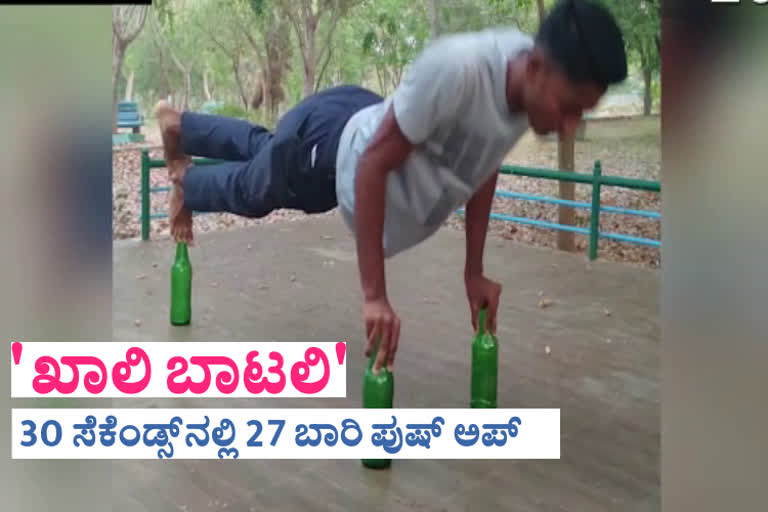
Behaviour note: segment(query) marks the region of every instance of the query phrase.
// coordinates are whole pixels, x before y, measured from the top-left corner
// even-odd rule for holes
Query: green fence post
[[[150,166],[148,150],[146,148],[142,150],[141,167],[141,232],[142,240],[146,241],[149,239],[150,229]]]
[[[601,201],[600,197],[601,187],[601,177],[602,173],[601,164],[599,160],[595,162],[593,170],[592,193],[590,227],[589,258],[591,262],[597,259],[600,224],[599,220],[601,207]]]

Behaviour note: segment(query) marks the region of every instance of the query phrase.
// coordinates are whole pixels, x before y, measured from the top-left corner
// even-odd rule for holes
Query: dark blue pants
[[[184,180],[185,207],[191,211],[208,212],[227,212],[246,217],[256,218],[265,216],[277,209],[297,209],[311,214],[329,211],[337,206],[335,184],[337,151],[340,135],[349,118],[361,109],[384,100],[381,96],[357,86],[338,86],[315,94],[305,99],[281,118],[273,134],[262,127],[243,120],[189,112],[181,113],[181,138],[183,151],[188,155],[224,160],[221,164],[195,166],[189,167]]]

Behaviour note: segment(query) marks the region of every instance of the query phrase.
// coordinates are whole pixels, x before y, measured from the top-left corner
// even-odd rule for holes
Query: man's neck
[[[509,112],[513,114],[518,114],[524,112],[523,91],[523,80],[526,64],[529,54],[525,51],[514,58],[509,60],[507,64],[506,83],[506,95]]]

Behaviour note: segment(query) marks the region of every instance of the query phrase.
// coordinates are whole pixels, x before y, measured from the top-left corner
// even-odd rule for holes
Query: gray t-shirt
[[[389,258],[427,239],[497,171],[507,153],[529,127],[526,114],[510,114],[506,94],[507,64],[509,57],[533,46],[531,38],[514,29],[492,29],[485,31],[448,36],[433,43],[416,59],[391,97],[380,103],[361,110],[349,120],[341,136],[337,158],[336,187],[340,210],[349,228],[355,233],[354,203],[355,199],[354,183],[359,158],[374,135],[389,106],[393,105],[396,118],[403,133],[416,147],[403,166],[388,175],[383,240],[384,255]]]

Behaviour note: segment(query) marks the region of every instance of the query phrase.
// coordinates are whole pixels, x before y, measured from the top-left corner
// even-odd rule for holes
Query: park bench
[[[134,134],[138,134],[143,123],[143,118],[136,103],[127,101],[122,101],[118,103],[117,122],[117,128],[130,128]]]

